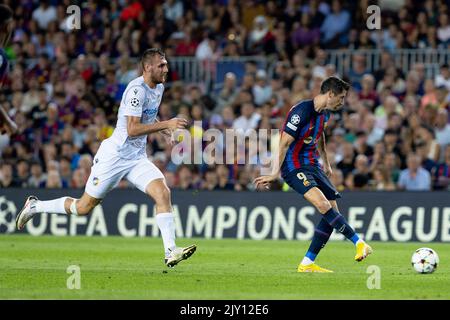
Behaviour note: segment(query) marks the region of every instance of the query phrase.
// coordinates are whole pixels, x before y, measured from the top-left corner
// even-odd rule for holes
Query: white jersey
[[[132,137],[128,136],[127,127],[127,116],[141,117],[141,123],[150,124],[155,122],[156,118],[162,98],[164,90],[163,84],[158,84],[153,90],[144,82],[143,75],[131,81],[127,86],[123,94],[119,109],[116,127],[111,137],[105,140],[106,144],[111,147],[113,153],[117,152],[121,159],[137,159],[142,157],[146,157],[146,151],[147,135]]]

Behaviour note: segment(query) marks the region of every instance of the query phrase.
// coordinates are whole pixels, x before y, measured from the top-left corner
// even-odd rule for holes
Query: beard
[[[158,84],[165,83],[167,79],[167,74],[164,74],[159,77],[155,77],[151,80],[155,83]]]

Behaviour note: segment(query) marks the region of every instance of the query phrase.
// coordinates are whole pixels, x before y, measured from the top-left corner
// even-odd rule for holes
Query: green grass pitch
[[[354,248],[350,242],[330,242],[317,259],[317,263],[322,266],[334,270],[334,274],[298,274],[296,268],[310,242],[302,241],[274,241],[183,239],[176,240],[178,245],[198,244],[198,250],[189,260],[183,261],[172,270],[164,266],[162,254],[162,240],[158,238],[86,237],[34,237],[26,235],[1,235],[0,240],[0,299],[272,299],[450,299],[450,245],[441,243],[395,243],[371,242],[374,253],[361,263],[353,262]],[[415,273],[409,261],[414,250],[424,246],[434,248],[440,256],[440,264],[436,272],[424,275]],[[81,288],[77,290],[67,290],[67,279],[71,276],[66,270],[71,265],[79,265],[81,273]],[[368,279],[372,274],[366,272],[371,265],[379,266],[381,289],[368,289]]]

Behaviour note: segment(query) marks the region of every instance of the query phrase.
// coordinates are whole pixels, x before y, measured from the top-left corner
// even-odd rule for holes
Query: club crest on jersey
[[[134,92],[135,96],[138,92],[139,91],[135,88],[133,92]]]
[[[294,125],[298,125],[300,122],[300,116],[296,114],[295,114],[291,117],[291,121],[290,122]]]
[[[93,185],[96,186],[99,184],[99,179],[96,177],[94,177],[93,180]]]

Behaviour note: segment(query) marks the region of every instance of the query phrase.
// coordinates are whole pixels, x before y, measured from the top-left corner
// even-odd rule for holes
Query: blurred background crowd
[[[243,76],[226,71],[221,88],[210,90],[202,84],[185,83],[176,70],[172,69],[159,113],[161,121],[182,115],[192,121],[190,131],[195,135],[210,129],[280,129],[291,106],[318,94],[322,80],[333,75],[341,77],[352,85],[343,110],[333,115],[326,129],[328,156],[333,168],[332,181],[339,190],[450,190],[450,126],[449,122],[450,70],[446,63],[439,64],[437,74],[428,77],[423,63],[413,63],[406,73],[393,60],[394,50],[429,48],[449,50],[450,39],[449,0],[406,1],[344,1],[296,0],[278,1],[188,0],[143,0],[81,1],[81,30],[68,30],[66,8],[77,1],[44,1],[19,0],[5,1],[15,12],[15,29],[6,51],[12,65],[0,91],[0,103],[20,128],[14,136],[0,135],[0,187],[84,188],[94,156],[102,140],[112,135],[123,90],[129,81],[140,75],[137,59],[147,47],[162,47],[168,58],[189,56],[201,61],[214,61],[223,57],[264,56],[275,62],[271,73],[250,59],[244,63]],[[209,165],[175,165],[171,158],[171,148],[161,135],[155,134],[148,137],[148,154],[165,175],[169,186],[174,189],[213,190],[253,190],[252,180],[260,173],[260,158],[255,164]],[[355,54],[345,74],[337,74],[336,68],[329,60],[327,49],[381,49],[381,64],[376,68],[368,68],[364,56]],[[380,31],[371,31],[366,28],[367,6],[373,3],[380,5],[383,19]],[[275,134],[266,141],[269,146],[276,142],[279,136]],[[288,190],[282,181],[272,189]],[[119,187],[131,187],[125,180]],[[201,128],[193,124],[201,120]]]

